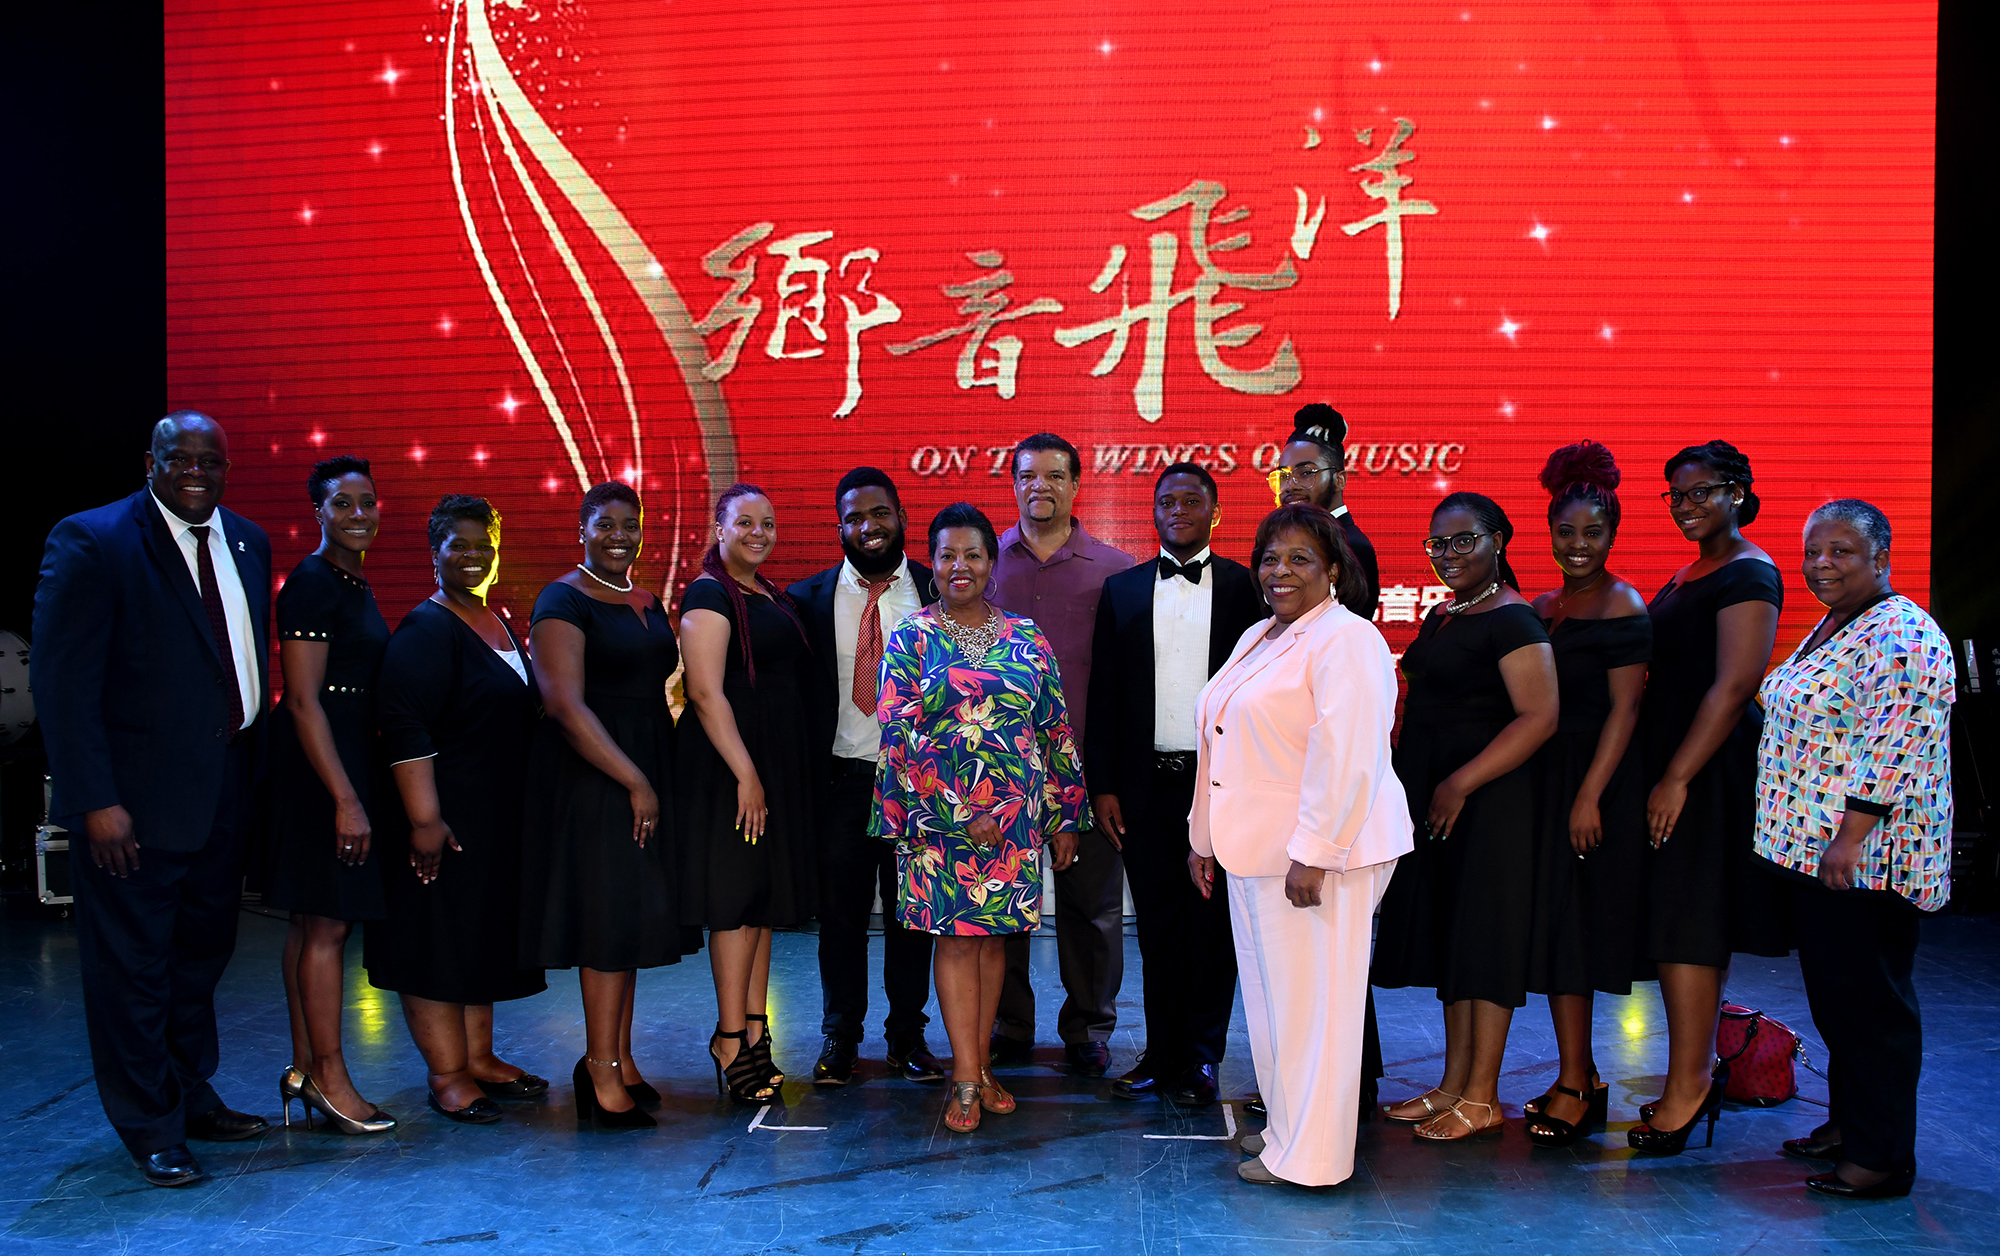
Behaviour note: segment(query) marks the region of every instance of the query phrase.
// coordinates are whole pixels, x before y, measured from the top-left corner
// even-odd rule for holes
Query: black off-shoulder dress
[[[1385,987],[1432,987],[1446,1004],[1475,998],[1513,1008],[1525,1004],[1530,966],[1533,886],[1537,840],[1533,760],[1470,794],[1448,839],[1429,839],[1425,821],[1435,787],[1482,751],[1515,716],[1500,669],[1500,660],[1520,648],[1549,642],[1546,630],[1531,607],[1517,602],[1484,613],[1449,616],[1435,608],[1400,662],[1409,685],[1400,740],[1392,760],[1416,827],[1415,849],[1399,861],[1381,907],[1370,983]]]

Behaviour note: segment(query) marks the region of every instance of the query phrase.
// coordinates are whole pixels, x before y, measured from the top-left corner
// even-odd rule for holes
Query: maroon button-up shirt
[[[988,597],[1006,613],[1032,619],[1047,637],[1056,655],[1061,686],[1072,730],[1082,744],[1095,622],[1104,579],[1136,564],[1129,553],[1094,539],[1077,519],[1070,538],[1044,563],[1022,538],[1018,523],[1001,534]]]

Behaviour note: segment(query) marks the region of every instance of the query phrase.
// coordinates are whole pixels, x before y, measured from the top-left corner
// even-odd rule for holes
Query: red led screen
[[[776,573],[791,579],[835,560],[830,485],[851,464],[873,463],[898,476],[914,526],[961,497],[1013,518],[1002,452],[1024,433],[1053,429],[1084,451],[1082,519],[1134,553],[1149,552],[1152,472],[1181,456],[1211,465],[1223,489],[1222,550],[1240,554],[1272,497],[1262,478],[1299,404],[1330,400],[1351,422],[1348,502],[1382,554],[1385,633],[1400,650],[1435,582],[1417,546],[1436,498],[1461,487],[1498,497],[1521,530],[1513,558],[1530,593],[1555,583],[1535,473],[1552,446],[1586,436],[1609,443],[1627,472],[1626,520],[1613,567],[1650,593],[1691,556],[1656,499],[1665,454],[1719,436],[1750,454],[1765,509],[1750,533],[1787,569],[1786,642],[1814,617],[1794,566],[1802,516],[1828,496],[1868,496],[1893,518],[1900,588],[1928,592],[1934,5],[1680,0],[1177,6],[1119,2],[769,4],[704,0],[343,0],[339,3],[169,3],[166,12],[170,386],[174,403],[211,411],[233,434],[232,504],[272,530],[280,573],[315,543],[304,470],[335,451],[374,459],[386,518],[370,567],[392,621],[429,587],[421,518],[442,491],[481,492],[507,516],[499,601],[520,615],[541,585],[576,560],[574,506],[583,486],[610,477],[637,481],[649,504],[647,583],[686,580],[717,488],[740,477],[772,489],[782,526]]]

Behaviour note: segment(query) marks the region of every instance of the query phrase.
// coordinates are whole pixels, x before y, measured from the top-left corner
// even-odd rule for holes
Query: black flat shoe
[[[1804,1184],[1813,1192],[1837,1198],[1859,1200],[1907,1197],[1910,1193],[1917,1174],[1913,1168],[1895,1173],[1879,1182],[1866,1186],[1858,1186],[1845,1182],[1835,1172],[1807,1178]]]
[[[1066,1053],[1071,1070],[1076,1075],[1092,1079],[1104,1077],[1111,1062],[1111,1053],[1106,1043],[1091,1040],[1081,1043],[1068,1044]]]
[[[1026,1064],[1032,1060],[1033,1042],[996,1034],[991,1037],[989,1044],[989,1067],[997,1068]]]
[[[1111,1093],[1113,1097],[1126,1100],[1137,1100],[1160,1092],[1167,1077],[1172,1076],[1173,1070],[1163,1067],[1157,1068],[1147,1054],[1142,1053],[1132,1068],[1111,1082]]]
[[[444,1106],[434,1091],[427,1091],[427,1102],[433,1111],[457,1123],[481,1125],[495,1123],[502,1119],[503,1113],[498,1104],[491,1099],[483,1096],[461,1109],[449,1109]]]
[[[218,1107],[186,1121],[185,1130],[188,1138],[205,1141],[237,1141],[259,1136],[269,1129],[268,1122],[260,1116],[233,1111],[225,1107]]]
[[[1204,1107],[1214,1103],[1218,1095],[1218,1079],[1219,1066],[1215,1064],[1196,1064],[1185,1070],[1174,1082],[1170,1094],[1176,1104],[1187,1107]]]
[[[938,1059],[930,1052],[922,1039],[918,1038],[912,1042],[890,1046],[886,1061],[891,1071],[906,1081],[921,1083],[932,1083],[945,1080],[948,1072]]]
[[[150,1185],[167,1188],[187,1186],[199,1181],[206,1175],[186,1144],[178,1144],[144,1156],[134,1155],[133,1162]]]
[[[830,1035],[825,1039],[822,1051],[814,1066],[812,1079],[815,1086],[836,1087],[846,1086],[853,1078],[858,1056],[858,1044]]]
[[[1844,1148],[1840,1141],[1827,1142],[1810,1135],[1804,1138],[1786,1140],[1781,1147],[1783,1154],[1801,1159],[1834,1162],[1844,1160]]]
[[[1675,1155],[1684,1151],[1693,1129],[1705,1119],[1707,1123],[1706,1147],[1712,1147],[1715,1123],[1719,1115],[1724,1094],[1724,1085],[1720,1082],[1713,1082],[1701,1106],[1688,1124],[1676,1130],[1659,1130],[1647,1122],[1634,1127],[1628,1131],[1628,1145],[1635,1150],[1658,1154]]]
[[[531,1074],[524,1073],[509,1082],[496,1083],[476,1080],[478,1087],[489,1097],[502,1100],[522,1100],[541,1097],[547,1094],[550,1084],[547,1080]]]

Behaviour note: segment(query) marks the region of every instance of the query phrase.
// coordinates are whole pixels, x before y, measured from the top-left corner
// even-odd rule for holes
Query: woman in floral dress
[[[885,644],[879,706],[882,740],[870,833],[896,843],[899,875],[898,917],[903,926],[937,935],[934,969],[939,1002],[953,1051],[952,1091],[943,1119],[956,1133],[977,1129],[982,1112],[1010,1113],[1015,1103],[986,1066],[986,1037],[997,1010],[1004,969],[1003,937],[1039,925],[1044,853],[1058,872],[1074,858],[1078,830],[1088,823],[1088,803],[1053,650],[1033,621],[1001,612],[983,599],[998,547],[993,525],[976,507],[960,502],[941,511],[928,532],[941,601],[904,619]]]

